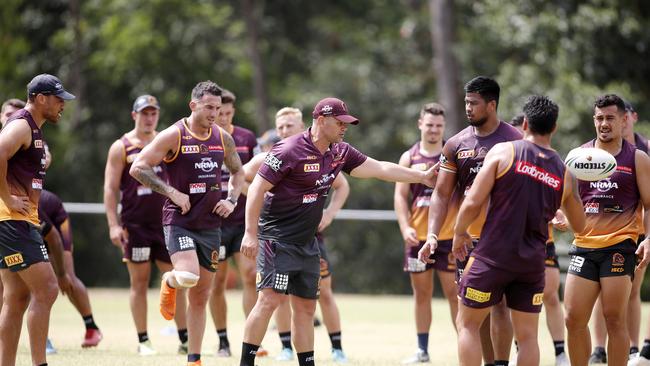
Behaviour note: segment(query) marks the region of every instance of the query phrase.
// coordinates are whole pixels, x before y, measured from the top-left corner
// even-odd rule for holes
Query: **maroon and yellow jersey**
[[[615,172],[608,178],[595,182],[579,181],[579,191],[586,214],[586,228],[584,232],[575,236],[574,244],[579,247],[594,249],[605,248],[619,243],[629,238],[636,243],[640,231],[638,218],[641,213],[640,195],[636,180],[635,158],[636,150],[635,146],[623,140],[621,151],[616,155],[617,167]],[[594,147],[593,140],[583,145],[583,147]]]
[[[169,199],[165,200],[163,211],[163,225],[173,225],[182,227],[189,230],[200,230],[215,229],[221,227],[221,217],[212,211],[221,198],[221,167],[224,163],[225,149],[223,142],[222,129],[213,123],[206,138],[202,138],[192,133],[185,118],[173,124],[178,131],[178,147],[175,156],[164,160],[167,168],[168,178],[168,184],[179,191],[188,195],[191,206],[190,211],[184,215],[181,214],[181,209]]]
[[[7,167],[6,178],[10,194],[18,196],[26,196],[30,198],[29,211],[27,215],[22,213],[10,210],[4,201],[0,200],[0,221],[13,220],[27,221],[39,227],[38,208],[40,193],[43,188],[45,173],[45,155],[43,135],[40,129],[29,112],[25,109],[21,109],[12,114],[6,124],[7,125],[17,120],[26,120],[31,128],[31,142],[28,148],[19,150],[7,161]]]
[[[489,197],[489,210],[480,240],[471,255],[493,266],[515,272],[544,271],[546,254],[546,244],[549,232],[548,224],[553,218],[562,201],[566,168],[560,156],[553,150],[547,149],[526,140],[510,142],[512,151],[510,163],[506,169],[499,171]]]
[[[410,195],[410,210],[409,225],[415,229],[418,240],[425,241],[428,229],[428,213],[433,189],[422,184],[413,183],[409,185]],[[420,150],[420,141],[411,147],[408,151],[410,161],[408,166],[412,169],[425,171],[430,168],[438,162],[440,155],[428,156],[423,155]]]
[[[454,136],[445,144],[440,160],[440,169],[457,175],[457,183],[455,189],[458,193],[453,195],[449,203],[449,212],[457,211],[481,168],[488,151],[498,143],[522,139],[522,135],[516,128],[505,122],[501,121],[495,131],[487,136],[477,136],[474,132],[474,127],[469,126]],[[479,238],[486,218],[487,204],[481,208],[481,213],[469,228],[470,235],[474,238]],[[452,220],[456,220],[454,215]]]

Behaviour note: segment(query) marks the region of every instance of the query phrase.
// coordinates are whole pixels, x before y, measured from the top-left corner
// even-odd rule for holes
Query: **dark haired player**
[[[498,83],[493,79],[483,76],[478,76],[469,81],[465,86],[465,108],[469,126],[451,138],[444,146],[440,160],[440,174],[433,193],[429,210],[429,227],[427,241],[420,251],[420,258],[424,254],[435,253],[444,223],[448,220],[454,220],[454,216],[481,168],[488,151],[497,143],[517,140],[521,139],[521,134],[517,129],[498,119],[497,112],[500,90]],[[490,320],[481,329],[481,344],[486,364],[506,364],[509,357],[512,340],[512,330],[509,313],[504,303],[492,308]],[[481,207],[481,212],[469,230],[475,241],[479,239],[484,220],[487,206]],[[457,277],[461,276],[466,263],[457,262]]]
[[[13,113],[25,107],[25,102],[19,99],[12,98],[5,101],[2,105],[0,109],[0,123],[3,128],[5,124]]]
[[[460,260],[465,260],[473,244],[469,228],[479,214],[481,207],[489,201],[489,209],[479,242],[472,251],[459,284],[460,305],[457,321],[459,338],[458,353],[461,366],[477,366],[481,364],[481,353],[475,346],[479,341],[479,328],[489,312],[489,308],[501,302],[504,294],[511,312],[513,326],[519,346],[517,366],[539,365],[538,318],[541,310],[544,287],[546,248],[548,225],[561,205],[575,231],[581,231],[585,223],[585,217],[577,189],[577,181],[566,169],[561,158],[551,147],[551,138],[556,126],[559,107],[548,98],[541,96],[531,96],[524,106],[524,140],[496,144],[486,156],[483,166],[461,206],[454,231],[453,253]]]
[[[129,172],[144,185],[167,197],[163,210],[163,221],[166,245],[173,264],[173,270],[163,274],[161,283],[160,310],[165,319],[172,320],[176,311],[176,288],[189,288],[187,313],[188,335],[188,365],[201,365],[200,354],[206,319],[206,308],[215,271],[218,267],[221,218],[229,215],[234,209],[243,184],[243,173],[240,160],[232,137],[215,123],[221,104],[222,89],[213,81],[205,81],[197,84],[192,91],[189,106],[192,112],[189,117],[181,119],[160,133],[138,155]],[[232,175],[228,183],[228,197],[222,200],[221,187],[221,167],[225,164]],[[167,182],[163,181],[155,172],[153,168],[164,161],[168,175]]]
[[[570,251],[571,257],[565,288],[566,325],[568,330],[568,347],[571,364],[575,366],[587,365],[590,351],[590,338],[588,323],[596,299],[600,296],[609,338],[607,349],[609,365],[625,365],[628,359],[629,337],[625,320],[637,256],[643,258],[637,269],[647,266],[650,243],[648,237],[636,247],[640,230],[638,216],[650,207],[650,187],[646,184],[650,177],[650,157],[622,138],[622,131],[627,121],[624,102],[620,97],[611,94],[598,97],[594,104],[594,123],[597,138],[582,146],[604,149],[615,157],[618,165],[616,171],[609,177],[597,182],[580,181],[579,188],[587,219],[586,230],[576,235]],[[650,215],[644,215],[644,232],[650,232]]]

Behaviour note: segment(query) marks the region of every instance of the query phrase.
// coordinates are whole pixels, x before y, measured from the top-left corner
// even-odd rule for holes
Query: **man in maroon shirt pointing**
[[[300,366],[314,365],[314,338],[313,317],[319,290],[320,268],[320,254],[315,237],[329,190],[336,176],[342,171],[359,178],[376,178],[395,182],[422,183],[432,187],[435,182],[437,165],[425,171],[418,171],[387,162],[380,162],[366,156],[342,140],[350,124],[358,124],[358,119],[350,115],[344,102],[336,98],[325,98],[318,103],[313,112],[313,126],[305,132],[285,139],[275,145],[268,155],[248,190],[245,233],[241,247],[241,253],[252,258],[257,257],[257,286],[259,293],[257,301],[246,322],[240,366],[253,366],[257,350],[264,335],[273,312],[287,294],[293,295],[294,342]]]

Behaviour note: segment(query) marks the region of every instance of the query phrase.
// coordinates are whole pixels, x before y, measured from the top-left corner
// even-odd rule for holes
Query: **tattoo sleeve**
[[[156,192],[166,196],[173,191],[173,187],[172,187],[162,180],[154,171],[152,167],[146,166],[138,166],[134,173],[134,177],[141,183]]]
[[[237,154],[235,142],[229,134],[223,133],[223,139],[224,149],[226,153],[224,157],[224,163],[232,175],[238,172],[242,169],[242,164],[239,155]]]

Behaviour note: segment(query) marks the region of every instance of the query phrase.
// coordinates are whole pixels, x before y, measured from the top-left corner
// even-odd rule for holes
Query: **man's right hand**
[[[240,253],[249,258],[255,260],[257,256],[259,243],[257,235],[253,235],[247,232],[243,236],[240,248]]]
[[[404,242],[406,246],[411,247],[419,245],[419,240],[417,239],[416,230],[412,227],[408,226],[410,227],[407,227],[401,232],[403,237]]]
[[[28,196],[21,196],[11,195],[7,203],[8,208],[12,211],[17,212],[26,216],[29,215],[29,209],[32,204]]]
[[[174,190],[172,194],[169,195],[170,200],[175,204],[181,209],[181,214],[184,215],[190,210],[191,206],[188,195],[181,192],[177,190]]]
[[[128,243],[128,234],[121,225],[114,225],[109,228],[109,234],[111,242],[116,246],[121,249],[123,245]]]

